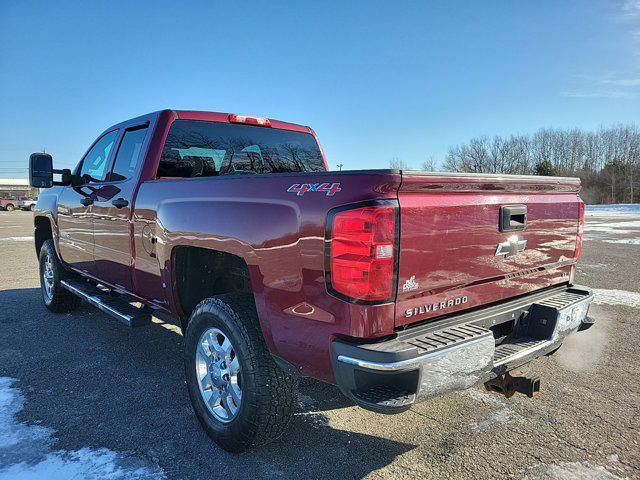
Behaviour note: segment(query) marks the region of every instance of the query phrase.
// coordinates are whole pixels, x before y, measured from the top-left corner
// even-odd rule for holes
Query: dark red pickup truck
[[[296,407],[295,386],[300,374],[335,384],[356,404],[379,413],[397,413],[408,409],[414,402],[479,383],[508,396],[518,391],[532,396],[540,388],[537,379],[509,376],[511,369],[558,349],[567,335],[592,325],[587,313],[592,294],[572,282],[581,247],[584,205],[579,196],[580,180],[569,178],[428,173],[387,170],[329,172],[314,132],[308,127],[259,117],[205,112],[163,110],[112,126],[97,138],[74,170],[53,170],[51,156],[37,153],[30,158],[31,185],[43,188],[35,212],[35,244],[39,256],[44,303],[54,312],[70,312],[83,299],[132,326],[148,323],[152,315],[180,322],[184,335],[187,386],[196,414],[209,435],[226,449],[238,451],[270,440],[282,433]]]

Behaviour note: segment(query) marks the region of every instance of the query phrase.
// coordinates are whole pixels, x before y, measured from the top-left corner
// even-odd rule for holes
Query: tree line
[[[485,136],[473,138],[467,142],[450,147],[441,168],[446,171],[477,173],[530,174],[560,176],[578,176],[582,181],[582,197],[588,203],[635,203],[640,201],[640,131],[636,125],[617,125],[592,132],[575,129],[542,128],[531,135]],[[422,170],[436,171],[434,159],[430,159],[422,164]],[[391,168],[408,168],[407,164],[396,158],[390,161]]]

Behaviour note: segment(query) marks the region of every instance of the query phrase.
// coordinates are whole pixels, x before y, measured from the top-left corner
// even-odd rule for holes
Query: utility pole
[[[339,171],[341,171],[343,166],[343,164],[341,163],[339,164],[337,164],[337,166],[339,169]]]

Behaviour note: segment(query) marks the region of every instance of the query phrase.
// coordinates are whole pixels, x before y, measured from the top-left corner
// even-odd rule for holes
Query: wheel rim
[[[50,255],[46,254],[42,271],[44,292],[47,300],[52,299],[52,293],[54,282],[54,277],[53,264]]]
[[[216,328],[209,328],[202,334],[198,343],[195,362],[196,374],[200,393],[205,404],[212,415],[217,419],[225,423],[233,420],[239,411],[242,400],[242,381],[239,360],[235,349],[230,340],[223,332]]]

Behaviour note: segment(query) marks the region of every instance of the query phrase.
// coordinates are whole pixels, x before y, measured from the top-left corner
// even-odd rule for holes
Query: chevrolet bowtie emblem
[[[506,242],[499,243],[496,250],[495,255],[496,256],[508,258],[512,257],[525,250],[527,242],[527,240],[520,240],[515,235],[508,238]]]

